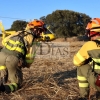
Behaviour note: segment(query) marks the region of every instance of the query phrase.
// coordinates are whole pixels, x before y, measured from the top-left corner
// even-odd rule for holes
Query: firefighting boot
[[[77,99],[79,100],[89,100],[86,98],[81,98],[83,97],[79,98]]]
[[[96,99],[99,100],[100,100],[100,91],[97,91],[96,94]]]

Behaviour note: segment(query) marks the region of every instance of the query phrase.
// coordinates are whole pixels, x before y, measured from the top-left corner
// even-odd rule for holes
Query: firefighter
[[[74,55],[73,60],[74,65],[77,66],[77,76],[78,82],[80,93],[80,98],[77,100],[88,100],[89,96],[89,92],[90,88],[89,90],[90,87],[94,88],[98,91],[100,91],[100,75],[99,77],[100,73],[100,18],[95,18],[93,19],[88,23],[86,28],[87,32],[86,34],[87,34],[90,39],[90,40],[85,43],[84,44],[76,54]],[[100,100],[100,99],[98,96],[96,100]]]
[[[36,39],[39,38],[41,33],[45,30],[44,23],[43,23],[39,20],[35,20],[33,21],[28,23],[27,26],[24,31],[18,32],[15,34],[11,35],[7,37],[2,41],[3,47],[0,53],[0,90],[1,92],[10,93],[15,91],[19,89],[20,87],[21,89],[22,80],[23,82],[23,77],[22,68],[25,67],[30,67],[30,66],[33,62],[34,55],[34,51],[32,47],[33,44]]]

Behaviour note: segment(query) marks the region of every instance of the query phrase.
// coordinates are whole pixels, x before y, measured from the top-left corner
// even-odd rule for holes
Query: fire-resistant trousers
[[[95,84],[96,78],[94,74],[94,72],[92,72],[92,67],[88,64],[84,65],[83,65],[79,67],[77,67],[77,77],[79,86],[80,92],[81,97],[88,97],[89,93],[89,87],[96,88],[97,88],[99,91],[100,87],[97,87]]]
[[[21,84],[23,80],[23,76],[22,72],[20,68],[18,68],[18,64],[19,60],[16,56],[8,54],[4,52],[0,52],[0,67],[3,66],[5,66],[7,68],[8,72],[8,79],[10,83],[16,83]]]

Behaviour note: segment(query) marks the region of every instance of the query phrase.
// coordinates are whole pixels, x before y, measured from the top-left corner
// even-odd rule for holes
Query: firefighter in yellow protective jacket
[[[88,24],[86,28],[87,29],[87,33],[86,33],[90,39],[90,41],[87,41],[81,48],[74,56],[73,61],[74,65],[77,66],[77,77],[80,91],[80,95],[81,97],[77,100],[88,100],[89,94],[89,88],[91,87],[97,89],[95,90],[100,91],[100,22],[100,18],[95,18],[91,20]],[[99,96],[98,96],[96,100],[100,100]],[[100,96],[100,92],[99,91],[99,94]]]
[[[3,47],[0,53],[0,91],[7,93],[13,92],[22,87],[21,86],[23,80],[22,67],[29,67],[32,63],[34,59],[32,58],[34,58],[34,54],[32,46],[36,38],[40,38],[39,37],[41,33],[42,32],[43,32],[45,28],[44,29],[44,24],[40,21],[39,20],[35,20],[27,24],[27,26],[25,30],[21,32],[19,32],[13,35],[11,35],[7,37],[2,41]]]

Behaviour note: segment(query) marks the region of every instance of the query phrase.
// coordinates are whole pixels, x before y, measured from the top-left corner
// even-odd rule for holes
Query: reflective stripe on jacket
[[[87,58],[88,59],[90,56],[92,59],[95,59],[96,62],[99,62],[100,61],[99,59],[100,59],[100,46],[97,46],[97,44],[94,41],[89,41],[84,44],[79,51],[76,53],[73,59],[73,63],[74,63],[74,65],[79,66],[83,65]],[[97,68],[97,67],[94,67]],[[97,66],[97,65],[96,66]]]
[[[24,55],[25,53],[25,46],[23,41],[21,37],[17,36],[13,37],[9,38],[10,39],[6,41],[6,38],[3,42],[3,44],[5,48],[11,51],[15,51],[20,53]]]
[[[3,46],[8,49],[12,51],[16,51],[23,54],[23,55],[27,57],[23,60],[26,60],[26,63],[31,64],[33,63],[35,55],[34,55],[36,51],[35,52],[33,47],[34,43],[33,45],[34,36],[30,33],[25,32],[24,34],[26,35],[23,37],[25,43],[25,45],[21,39],[20,37],[19,39],[19,35],[18,37],[15,35],[18,35],[18,32],[17,34],[14,35],[14,34],[7,37],[2,41]],[[26,46],[26,51],[28,52],[25,52],[25,48]],[[36,41],[35,43],[37,43]]]
[[[36,52],[38,48],[40,45],[40,43],[38,42],[33,42],[32,48],[31,46],[29,50],[29,51],[26,55],[26,63],[28,64],[32,64],[36,55]]]

